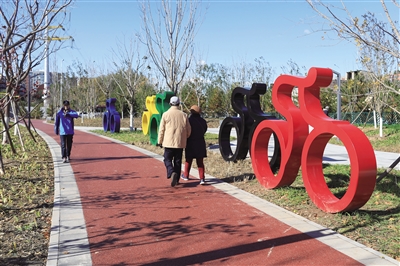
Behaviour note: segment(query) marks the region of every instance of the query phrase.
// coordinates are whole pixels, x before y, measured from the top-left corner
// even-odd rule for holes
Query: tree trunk
[[[4,124],[6,128],[4,128],[2,144],[4,145],[9,143],[8,137],[8,133],[10,118],[9,114],[10,108],[10,104],[8,103],[5,108],[4,111]],[[7,101],[9,100],[9,97],[6,97]]]
[[[21,133],[19,128],[18,115],[16,107],[16,103],[12,101],[10,104],[11,104],[13,113],[14,115],[14,124],[15,122],[14,129],[14,135],[18,135],[21,145],[23,151],[25,151],[24,143],[23,142]]]
[[[4,170],[4,166],[2,157],[1,148],[0,150],[0,175],[4,175],[5,171]]]
[[[134,107],[132,103],[129,103],[129,108],[130,112],[129,110],[130,118],[130,131],[133,131],[134,119],[134,115],[133,111]]]

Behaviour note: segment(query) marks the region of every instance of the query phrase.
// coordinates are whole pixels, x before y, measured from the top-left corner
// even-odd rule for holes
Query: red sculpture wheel
[[[375,155],[372,147],[368,139],[363,132],[356,127],[350,124],[342,124],[338,125],[330,124],[328,131],[317,127],[311,132],[304,145],[302,159],[302,172],[304,184],[308,194],[311,199],[317,207],[326,212],[332,213],[357,210],[365,204],[369,199],[373,192],[376,182],[377,169]],[[326,183],[323,171],[323,153],[327,143],[333,135],[337,136],[345,146],[349,156],[351,169],[350,174],[350,181],[346,192],[340,198],[333,194]]]

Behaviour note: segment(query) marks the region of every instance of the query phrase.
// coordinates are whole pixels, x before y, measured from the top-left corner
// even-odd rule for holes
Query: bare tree
[[[126,42],[117,44],[117,51],[113,50],[114,58],[112,62],[115,68],[115,73],[112,74],[113,79],[119,89],[120,94],[128,105],[129,106],[130,124],[130,130],[133,131],[133,120],[135,113],[135,105],[136,101],[135,97],[138,90],[140,84],[144,79],[142,72],[144,68],[147,61],[147,56],[141,56],[140,54],[139,43],[132,38],[127,46]]]
[[[307,75],[307,70],[305,66],[299,66],[296,62],[291,59],[289,59],[287,63],[287,65],[281,66],[282,73],[284,73],[296,76],[303,76]]]
[[[384,108],[388,106],[388,98],[394,94],[400,94],[392,80],[393,74],[396,70],[398,66],[397,61],[393,56],[388,53],[381,50],[377,50],[371,46],[361,45],[360,50],[361,63],[367,70],[364,74],[367,78],[369,82],[369,97],[367,98],[367,102],[374,111],[374,124],[376,125],[375,112],[378,116],[379,121],[380,137],[383,137],[383,118]],[[373,37],[375,39],[384,38],[381,31],[376,31]]]
[[[61,47],[61,44],[54,44],[50,47],[44,48],[50,38],[56,38],[57,27],[49,33],[50,25],[61,25],[65,17],[65,10],[71,4],[72,0],[48,0],[44,1],[34,0],[25,0],[23,1],[1,1],[0,10],[0,47],[1,73],[0,80],[5,78],[6,86],[6,95],[2,102],[2,108],[4,108],[4,119],[7,129],[10,118],[9,119],[10,102],[18,91],[21,85],[29,75],[32,69],[40,64],[47,55]],[[3,144],[8,142],[7,134],[3,134]]]
[[[323,3],[332,1],[314,0],[306,0],[311,7],[324,19],[329,23],[329,27],[321,29],[323,32],[332,31],[336,32],[339,38],[348,40],[357,44],[362,44],[391,55],[396,58],[400,59],[400,55],[398,51],[398,47],[400,44],[400,34],[395,21],[389,11],[391,7],[388,10],[388,5],[390,5],[397,9],[397,12],[393,13],[398,16],[398,9],[400,6],[397,0],[389,0],[391,1],[380,0],[381,5],[386,18],[386,24],[376,18],[373,13],[369,12],[359,17],[354,17],[348,9],[343,1],[341,1],[341,7],[334,6]],[[385,38],[381,39],[374,38],[376,31],[380,31]],[[338,15],[343,12],[344,16]],[[388,42],[384,40],[392,40]]]
[[[97,85],[97,87],[104,95],[106,99],[110,98],[112,94],[114,89],[113,84],[113,79],[111,75],[103,68],[98,66],[95,67],[98,69],[98,72],[96,71],[93,73],[94,79]]]
[[[223,93],[222,104],[222,109],[225,113],[222,115],[229,116],[234,113],[234,112],[231,105],[231,98],[232,92],[234,88],[241,85],[238,81],[239,77],[237,76],[236,75],[235,68],[233,67],[228,67],[221,65],[217,65],[217,70],[216,85]]]
[[[234,61],[232,62],[231,69],[232,76],[234,81],[238,83],[236,84],[241,87],[251,87],[251,75],[252,67],[250,63],[246,62],[246,60],[244,59],[240,59],[242,60],[236,62]]]
[[[190,99],[192,103],[195,98],[195,103],[201,108],[202,102],[205,98],[206,90],[209,80],[207,80],[207,65],[201,60],[196,62],[196,65],[190,69],[188,77],[188,81],[186,83],[190,89],[185,97],[182,102],[185,103],[185,106],[189,111],[190,105],[186,104],[189,99]],[[182,93],[181,89],[181,97],[183,97]]]
[[[193,0],[189,1],[181,0],[174,1],[166,0],[162,0],[160,6],[149,0],[141,1],[141,8],[142,14],[144,35],[141,40],[147,47],[150,56],[154,64],[165,80],[168,88],[176,94],[179,92],[179,87],[192,63],[194,50],[194,40],[198,24],[200,0]],[[157,5],[157,17],[153,16],[151,7]]]
[[[400,34],[397,23],[392,16],[398,14],[400,6],[397,0],[380,0],[383,12],[385,16],[383,20],[378,19],[374,13],[368,12],[360,17],[353,16],[342,0],[341,7],[334,6],[326,4],[321,0],[307,0],[310,6],[323,18],[329,22],[329,28],[321,30],[336,32],[339,38],[354,42],[360,53],[360,61],[371,81],[371,85],[370,91],[372,108],[377,112],[380,118],[382,117],[383,108],[387,105],[387,99],[390,94],[400,94],[393,82],[389,82],[393,77],[394,72],[397,70],[400,57],[399,49],[400,41]],[[398,11],[392,14],[388,11],[394,9]],[[382,125],[382,118],[380,120]]]
[[[266,83],[267,87],[268,88],[272,78],[273,72],[273,70],[269,63],[262,56],[254,59],[254,63],[252,71],[252,83]],[[260,100],[261,106],[263,111],[274,109],[273,105],[272,104],[272,90],[268,89],[265,95],[260,96]]]
[[[283,73],[287,73],[291,75],[298,76],[304,76],[307,74],[307,70],[305,66],[299,66],[296,62],[291,59],[289,61],[288,59],[287,65],[281,66],[281,69]],[[298,89],[296,86],[292,91],[292,98],[293,102],[297,107],[298,105]]]
[[[97,82],[95,81],[96,67],[93,61],[93,63],[88,66],[89,68],[89,73],[90,77],[88,82],[89,84],[89,90],[88,94],[89,102],[89,107],[88,113],[90,114],[89,118],[94,118],[95,116],[95,112],[96,106],[99,100],[99,91],[97,88]]]

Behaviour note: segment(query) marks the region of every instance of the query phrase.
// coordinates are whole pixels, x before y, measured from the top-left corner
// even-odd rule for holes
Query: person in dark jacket
[[[73,141],[74,129],[74,118],[78,118],[78,113],[74,110],[70,109],[70,104],[68,100],[63,101],[63,107],[58,111],[56,115],[56,119],[54,127],[55,133],[56,135],[60,135],[61,144],[61,148],[62,158],[64,163],[68,163],[70,159],[71,150]]]
[[[190,109],[191,114],[189,118],[189,122],[192,129],[192,133],[187,140],[187,146],[186,144],[185,154],[186,160],[184,168],[184,172],[181,176],[183,180],[189,180],[189,175],[193,159],[196,159],[200,180],[200,184],[203,185],[205,184],[205,172],[204,159],[207,155],[206,144],[204,136],[207,130],[207,124],[205,120],[200,116],[201,110],[199,106],[193,105]]]

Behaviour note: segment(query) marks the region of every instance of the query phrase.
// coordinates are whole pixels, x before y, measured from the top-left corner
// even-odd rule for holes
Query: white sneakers
[[[188,181],[189,179],[189,177],[185,177],[183,173],[181,176],[181,177],[183,180]]]
[[[185,176],[183,175],[185,174],[181,174],[181,179],[185,181],[191,180],[190,179],[190,178]],[[200,183],[201,185],[205,185],[206,184],[205,179],[200,179]]]

